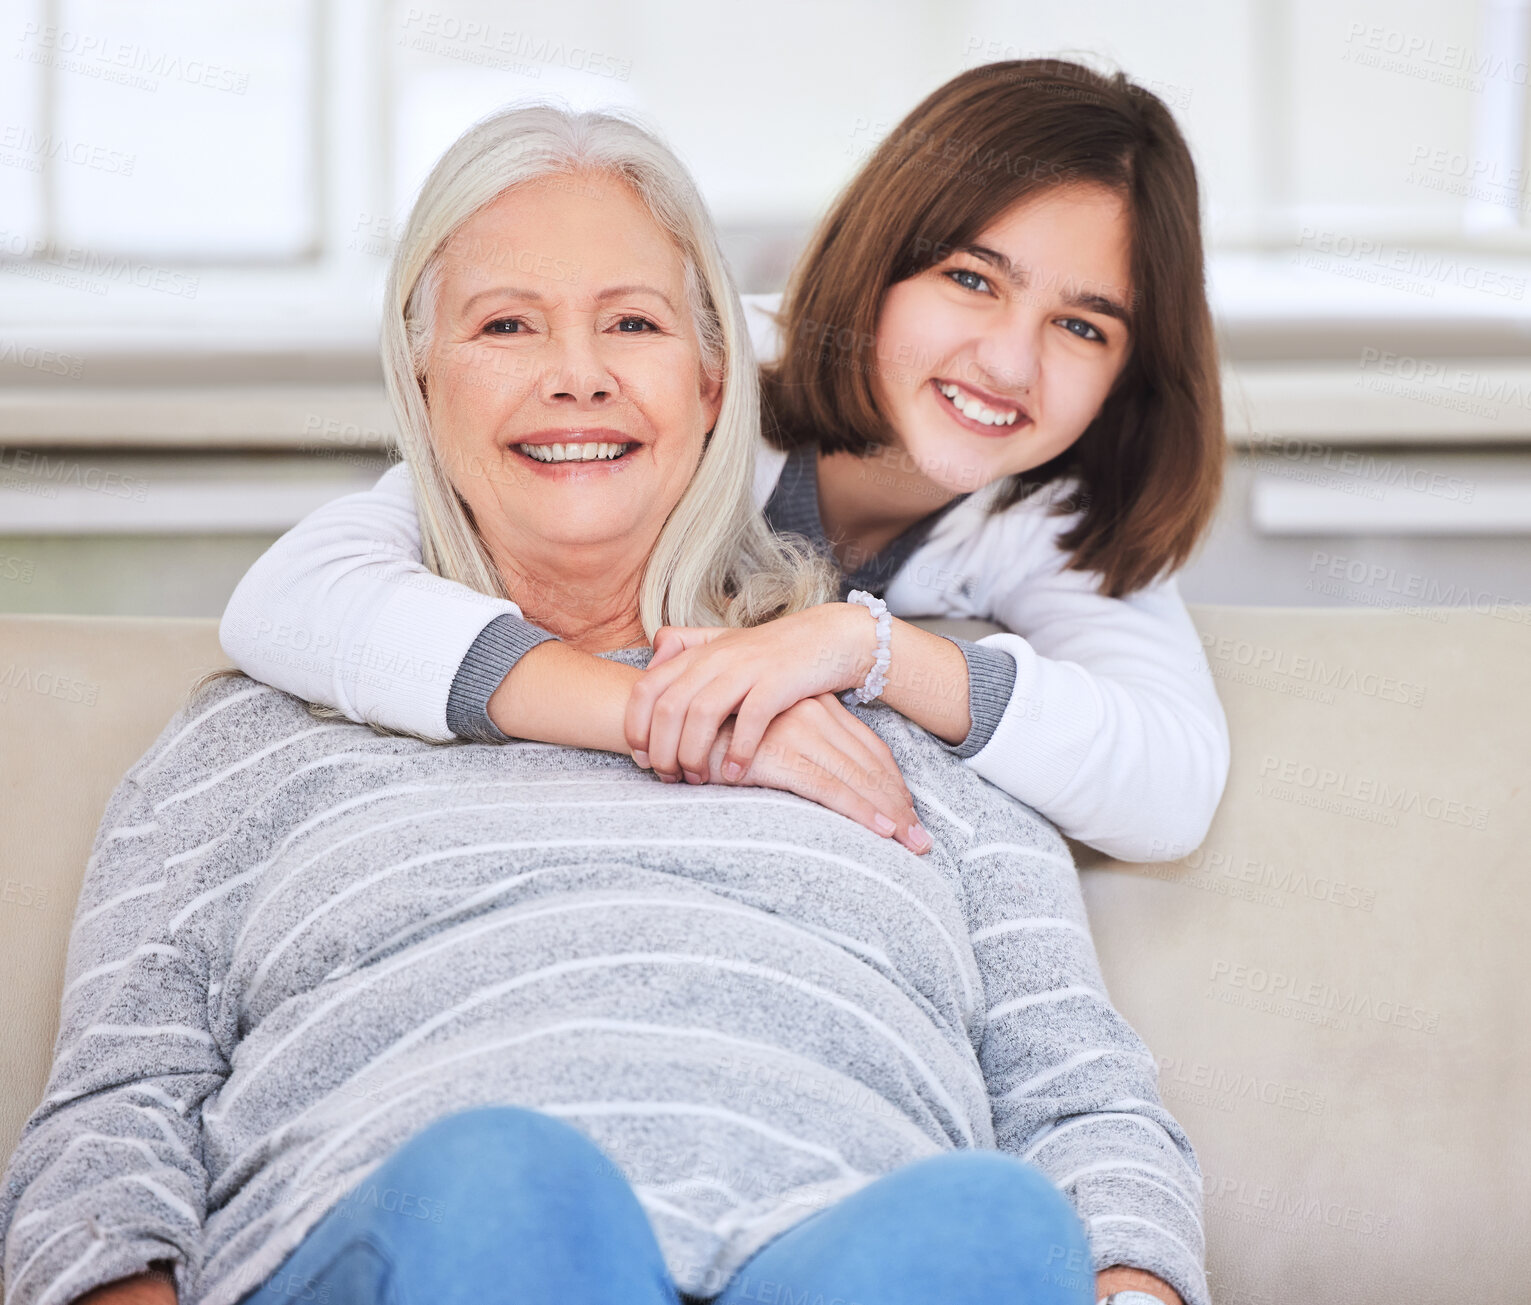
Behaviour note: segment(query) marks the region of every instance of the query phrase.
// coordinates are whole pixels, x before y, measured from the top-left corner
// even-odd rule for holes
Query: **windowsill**
[[[0,326],[0,445],[225,450],[380,449],[392,433],[377,353],[375,285],[284,275],[254,277],[247,273],[208,275],[194,299],[163,303],[167,296],[111,294],[89,304],[90,322],[67,319],[33,312],[36,303],[9,301]],[[1458,283],[1473,276],[1447,255],[1417,258],[1405,290],[1356,278],[1366,264],[1333,259],[1312,267],[1285,255],[1220,255],[1209,281],[1225,360],[1225,397],[1230,442],[1241,446],[1253,438],[1311,439],[1357,445],[1524,446],[1531,439],[1531,259],[1495,258],[1500,294]]]
[[[1418,358],[1434,357],[1523,359],[1531,350],[1531,258],[1494,257],[1491,272],[1480,254],[1398,249],[1406,268],[1398,270],[1379,262],[1294,251],[1278,254],[1225,254],[1212,259],[1208,287],[1225,357],[1237,366],[1297,361],[1356,363],[1366,349]]]
[[[1209,260],[1209,293],[1227,357],[1235,363],[1287,360],[1348,360],[1363,345],[1419,354],[1524,356],[1531,345],[1531,256],[1389,247],[1390,259],[1350,258],[1298,246],[1280,251],[1218,253]],[[325,271],[213,269],[200,272],[190,299],[116,284],[94,295],[0,269],[0,345],[14,341],[87,357],[180,358],[190,374],[207,355],[270,356],[316,353],[330,358],[375,358],[382,266],[375,258],[365,269],[354,265]]]

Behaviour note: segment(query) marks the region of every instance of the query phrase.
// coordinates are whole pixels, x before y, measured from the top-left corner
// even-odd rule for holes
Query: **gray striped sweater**
[[[1200,1174],[1187,1138],[1159,1101],[1152,1056],[1106,998],[1068,848],[1050,823],[975,775],[928,734],[882,705],[854,709],[892,748],[935,846],[922,858],[803,798],[769,789],[661,784],[624,756],[531,743],[433,745],[313,717],[298,700],[242,677],[216,682],[171,722],[110,798],[74,917],[52,1074],[0,1185],[6,1305],[60,1305],[158,1259],[174,1259],[182,1303],[230,1305],[264,1281],[341,1198],[370,1201],[365,1176],[413,1134],[442,1115],[491,1102],[527,1105],[566,1120],[597,1142],[636,1188],[680,1289],[710,1296],[771,1236],[892,1169],[947,1148],[998,1148],[1040,1165],[1084,1218],[1096,1266],[1137,1265],[1166,1279],[1193,1305],[1205,1305]],[[399,1217],[452,1218],[448,1203],[420,1192]],[[644,666],[648,648],[605,655]]]

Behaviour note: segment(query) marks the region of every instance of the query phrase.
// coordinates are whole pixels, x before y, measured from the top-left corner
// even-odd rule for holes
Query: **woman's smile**
[[[631,455],[641,448],[641,443],[616,430],[593,427],[567,430],[546,430],[533,433],[509,445],[509,452],[533,467],[536,472],[553,478],[574,479],[601,474],[615,474],[630,465]]]

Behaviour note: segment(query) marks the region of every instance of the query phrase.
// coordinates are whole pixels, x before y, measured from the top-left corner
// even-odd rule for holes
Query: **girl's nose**
[[[1041,351],[1041,336],[1039,323],[1008,318],[998,323],[980,340],[974,353],[975,373],[971,378],[974,384],[1014,395],[1035,385],[1039,371]]]

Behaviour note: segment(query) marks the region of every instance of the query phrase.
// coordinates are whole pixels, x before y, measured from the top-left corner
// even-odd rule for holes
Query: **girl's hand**
[[[902,777],[886,745],[830,692],[795,703],[771,720],[741,783],[792,792],[839,813],[885,837],[894,836],[914,853],[924,854],[933,842],[919,822]],[[704,766],[706,777],[716,783],[736,724],[731,718],[721,726]]]
[[[747,629],[663,627],[655,633],[652,661],[630,693],[623,731],[636,762],[662,775],[697,783],[723,721],[732,715],[737,718],[722,774],[724,782],[737,782],[746,773],[770,721],[796,702],[862,684],[873,662],[876,642],[875,623],[860,605],[828,603]]]

